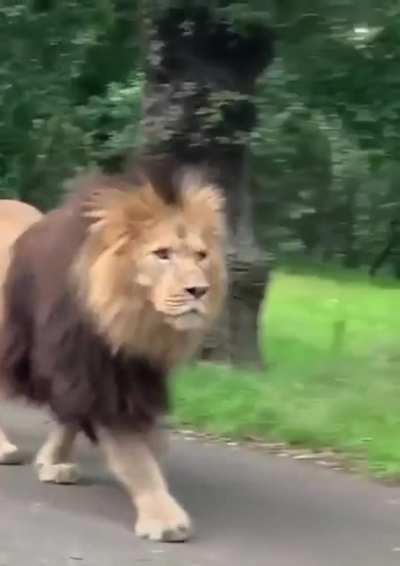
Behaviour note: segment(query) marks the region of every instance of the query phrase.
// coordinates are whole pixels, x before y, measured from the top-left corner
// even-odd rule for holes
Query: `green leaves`
[[[259,118],[258,126],[250,134],[238,131],[238,143],[245,141],[250,151],[252,185],[255,195],[257,229],[265,246],[280,254],[288,250],[360,265],[367,264],[385,243],[390,221],[400,215],[399,169],[400,143],[400,7],[391,1],[351,0],[241,0],[235,1],[213,0],[215,16],[227,19],[242,31],[256,21],[272,24],[278,35],[278,57],[258,85],[256,96]],[[127,153],[135,149],[141,140],[138,128],[141,112],[143,85],[139,56],[143,34],[139,33],[139,3],[132,0],[3,0],[0,4],[0,196],[16,196],[45,208],[54,205],[59,198],[64,181],[78,168],[94,164],[110,169],[118,168]],[[195,116],[211,136],[216,132],[233,100],[228,88],[211,97],[211,104]],[[170,108],[171,123],[175,124],[174,108]]]
[[[114,90],[131,88],[131,80],[127,73],[135,68],[136,41],[135,28],[136,2],[122,0],[64,0],[60,3],[49,0],[31,0],[27,2],[4,0],[0,7],[0,185],[5,191],[45,208],[56,203],[62,190],[62,182],[79,167],[101,158],[105,141],[97,137],[100,126],[85,118],[91,109],[103,105],[98,101],[108,97],[110,84],[115,82]],[[126,103],[121,112],[125,112],[125,123],[136,120],[137,109],[134,104],[128,117]],[[118,120],[111,110],[111,131],[105,134],[107,140],[113,137],[112,129]],[[107,113],[106,103],[102,109],[102,121]],[[114,110],[118,102],[110,102]],[[120,119],[118,127],[123,127]]]

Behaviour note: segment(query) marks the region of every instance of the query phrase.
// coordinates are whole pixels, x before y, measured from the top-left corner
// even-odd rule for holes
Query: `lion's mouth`
[[[204,326],[204,315],[198,308],[192,308],[184,312],[170,317],[168,322],[178,330],[193,330],[198,329]]]

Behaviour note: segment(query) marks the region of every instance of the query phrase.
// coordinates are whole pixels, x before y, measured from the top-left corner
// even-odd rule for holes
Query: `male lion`
[[[226,293],[224,200],[217,189],[194,179],[169,183],[163,178],[164,188],[158,187],[149,168],[142,174],[123,178],[96,176],[83,179],[61,207],[49,213],[23,233],[16,241],[4,286],[4,313],[0,341],[0,386],[11,397],[21,397],[50,407],[58,422],[35,460],[40,481],[70,483],[77,480],[77,471],[70,458],[75,436],[81,430],[100,445],[114,474],[126,487],[137,509],[136,534],[153,540],[176,541],[186,540],[191,532],[190,518],[170,494],[159,464],[157,450],[157,421],[167,408],[167,376],[171,369],[194,353],[220,312]]]

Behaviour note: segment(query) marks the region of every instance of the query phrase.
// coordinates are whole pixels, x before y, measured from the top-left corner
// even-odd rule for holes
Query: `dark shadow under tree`
[[[172,157],[178,164],[178,168],[195,166],[203,168],[224,190],[227,198],[230,232],[229,266],[230,278],[230,291],[226,310],[219,326],[206,342],[203,352],[203,358],[242,365],[260,365],[257,326],[259,310],[264,296],[268,270],[267,256],[256,243],[253,227],[247,150],[250,135],[256,123],[256,110],[254,99],[256,80],[273,59],[273,36],[271,30],[262,23],[253,20],[243,21],[239,27],[219,11],[195,2],[153,2],[150,8],[146,5],[144,16],[146,37],[146,85],[143,107],[142,133],[143,137],[142,153],[163,159]]]
[[[395,219],[390,222],[389,231],[387,241],[383,249],[375,258],[370,268],[369,273],[371,277],[374,277],[379,269],[380,269],[388,258],[393,255],[398,256],[400,255],[399,247],[400,241],[400,224],[399,220]],[[400,262],[396,261],[394,264],[394,270],[396,278],[400,278]]]

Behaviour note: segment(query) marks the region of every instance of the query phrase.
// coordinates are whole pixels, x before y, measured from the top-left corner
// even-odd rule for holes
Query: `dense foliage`
[[[94,162],[109,162],[115,155],[115,146],[122,148],[127,142],[123,135],[133,131],[139,104],[140,77],[134,73],[138,57],[137,36],[134,29],[135,5],[129,0],[67,0],[60,2],[49,0],[35,0],[20,2],[5,0],[0,7],[0,196],[15,196],[43,207],[54,205],[60,193],[62,180],[69,176],[76,167]],[[129,146],[133,137],[129,134]]]
[[[344,0],[287,0],[265,1],[250,0],[241,2],[212,2],[219,17],[229,17],[236,26],[250,17],[264,18],[275,27],[278,37],[278,57],[260,82],[257,94],[260,121],[251,139],[252,183],[257,204],[257,228],[264,246],[278,254],[310,255],[314,258],[342,262],[350,266],[369,265],[395,231],[396,221],[400,216],[400,168],[397,163],[400,152],[400,103],[397,95],[400,76],[397,72],[399,59],[400,9],[397,2],[364,0],[356,3]],[[17,197],[46,208],[57,202],[65,179],[79,167],[98,164],[103,167],[116,168],[137,143],[142,91],[143,21],[143,2],[131,0],[28,0],[3,0],[0,8],[0,196]]]

